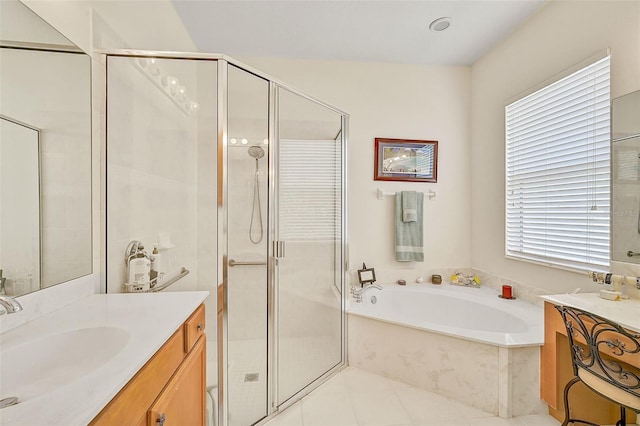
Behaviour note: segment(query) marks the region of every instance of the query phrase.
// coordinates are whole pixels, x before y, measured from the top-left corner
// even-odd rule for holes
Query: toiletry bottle
[[[157,280],[160,275],[161,259],[161,255],[159,252],[159,244],[155,242],[151,257],[150,273],[151,285],[153,288],[158,282]]]
[[[139,254],[140,257],[132,258],[129,262],[129,266],[128,283],[131,285],[144,286],[145,284],[148,285],[150,280],[150,261],[147,256],[143,254]],[[142,251],[142,246],[140,250]]]

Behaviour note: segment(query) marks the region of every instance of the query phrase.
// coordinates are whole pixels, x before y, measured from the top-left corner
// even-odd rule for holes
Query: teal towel
[[[395,201],[395,255],[396,261],[415,261],[424,262],[423,237],[423,193],[418,192],[416,195],[416,221],[412,222],[404,222],[402,213],[403,199],[402,193],[396,194]]]
[[[413,222],[417,221],[417,209],[416,205],[417,201],[417,195],[416,191],[401,191],[402,201],[402,222]]]

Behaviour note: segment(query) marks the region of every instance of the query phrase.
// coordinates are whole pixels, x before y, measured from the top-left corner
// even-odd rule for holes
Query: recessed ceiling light
[[[429,30],[438,32],[446,30],[451,24],[451,18],[449,17],[442,17],[435,20],[429,25]]]

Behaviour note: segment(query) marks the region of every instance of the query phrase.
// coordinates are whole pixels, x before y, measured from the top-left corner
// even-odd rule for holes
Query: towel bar
[[[155,287],[150,289],[149,292],[158,292],[163,290],[170,286],[176,282],[190,273],[191,272],[184,267],[182,267],[180,273],[176,276],[170,279],[165,282],[163,282],[161,286]]]
[[[385,196],[392,196],[396,195],[396,192],[384,192],[380,189],[378,187],[377,192],[377,198],[378,200],[382,200]],[[427,195],[430,200],[437,196],[436,192],[430,189],[429,188],[428,194],[429,195]]]

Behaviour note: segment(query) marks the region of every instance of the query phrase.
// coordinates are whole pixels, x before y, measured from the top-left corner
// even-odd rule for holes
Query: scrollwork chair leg
[[[574,377],[573,379],[568,382],[564,389],[564,400],[565,418],[561,426],[566,426],[571,422],[569,409],[569,405],[568,396],[570,388],[579,381],[579,377]]]
[[[599,426],[598,424],[584,420],[570,418],[568,396],[570,388],[578,382],[581,381],[579,377],[575,377],[568,382],[564,389],[564,399],[565,419],[561,426],[566,426],[570,423],[574,424],[575,423],[585,424],[593,426]]]
[[[625,407],[621,406],[620,409],[620,419],[617,423],[616,421],[616,426],[626,426],[626,412]]]

